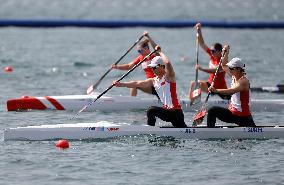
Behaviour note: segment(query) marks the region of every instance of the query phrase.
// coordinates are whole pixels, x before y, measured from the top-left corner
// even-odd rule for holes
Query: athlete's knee
[[[208,115],[216,115],[219,111],[218,112],[219,108],[220,107],[214,106],[208,109]]]
[[[131,88],[130,91],[130,95],[133,96],[137,96],[137,88]]]

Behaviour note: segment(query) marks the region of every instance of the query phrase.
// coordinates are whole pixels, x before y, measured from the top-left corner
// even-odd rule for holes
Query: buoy
[[[69,142],[67,141],[68,140],[63,139],[59,140],[56,144],[56,147],[63,149],[69,148]]]
[[[4,69],[5,72],[9,72],[8,73],[13,71],[13,68],[10,66],[6,66]]]
[[[29,96],[24,95],[22,96],[20,97],[22,98],[29,98]]]

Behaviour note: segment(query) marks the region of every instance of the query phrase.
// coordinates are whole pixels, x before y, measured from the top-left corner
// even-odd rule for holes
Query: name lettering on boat
[[[114,102],[114,99],[102,99],[103,102]]]
[[[117,127],[111,127],[106,129],[109,131],[116,131],[120,129]]]
[[[102,98],[101,101],[104,102],[114,102],[114,99],[112,98]],[[87,101],[87,103],[92,103],[93,101],[93,99],[89,99],[85,100],[87,99],[82,99],[83,101]],[[80,100],[79,99],[79,101],[80,101]]]
[[[86,101],[86,99],[78,99],[78,101]]]
[[[250,132],[254,133],[259,132],[263,132],[263,129],[259,127],[247,127],[249,128],[244,128],[245,133],[246,132]]]
[[[105,131],[107,129],[109,131],[118,131],[119,129],[119,127],[112,127],[108,128],[102,127],[86,127],[84,128],[83,129],[83,130],[94,131]]]
[[[193,128],[188,128],[186,129],[185,129],[184,133],[188,133],[188,134],[192,133],[196,133],[196,130]]]
[[[103,127],[86,127],[82,129],[84,130],[88,130],[91,131],[89,130],[96,131],[103,131],[106,129]]]

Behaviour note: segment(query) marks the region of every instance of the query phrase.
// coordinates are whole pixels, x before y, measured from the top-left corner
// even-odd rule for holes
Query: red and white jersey
[[[238,92],[232,95],[231,97],[231,101],[228,108],[232,113],[233,114],[239,116],[247,116],[251,115],[250,108],[250,90],[243,90],[245,91]],[[237,83],[237,82],[236,78],[232,77],[232,80],[231,87],[234,87]],[[239,79],[246,78],[245,76],[244,76]]]
[[[177,97],[176,88],[176,83],[170,82],[165,79],[165,76],[164,76],[160,79],[157,77],[154,78],[154,80],[153,85],[159,97],[163,104],[163,107],[167,109],[181,109],[181,107],[179,101]]]
[[[217,74],[216,80],[215,80],[214,84],[214,88],[219,89],[227,89],[227,85],[225,79],[225,71],[224,71],[220,68]],[[209,67],[210,69],[217,68],[217,67],[219,64],[220,59],[216,58],[212,53],[210,49],[208,49],[207,52],[210,58],[209,65]],[[214,73],[210,73],[209,76],[208,81],[211,85],[214,77]]]
[[[142,68],[144,71],[147,78],[154,78],[155,76],[154,72],[153,72],[152,68],[148,67],[148,66],[153,58],[156,56],[154,55],[152,55],[141,64]],[[137,64],[144,59],[144,56],[143,55],[139,55],[134,61],[131,62],[135,64],[135,65]]]

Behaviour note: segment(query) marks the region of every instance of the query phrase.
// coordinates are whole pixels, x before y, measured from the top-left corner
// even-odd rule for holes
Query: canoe
[[[98,95],[97,93],[89,95],[76,95],[54,96],[33,97],[25,96],[20,98],[12,99],[7,100],[7,111],[28,110],[63,110],[78,111],[80,110],[94,100]],[[155,96],[147,98],[115,95],[104,95],[93,104],[84,111],[93,111],[97,110],[104,111],[115,111],[138,110],[144,110],[151,106],[161,106],[161,104]],[[284,100],[280,99],[252,99],[251,101],[252,111],[256,111],[277,112],[284,110]],[[229,100],[222,100],[219,98],[211,97],[208,103],[208,106],[220,106],[224,107],[228,106]],[[181,105],[184,111],[191,111],[199,109],[200,104],[192,106],[190,106],[190,101],[187,99],[180,99]]]
[[[273,87],[252,87],[251,90],[253,92],[264,93],[262,92],[267,93],[284,93],[284,84],[279,84]]]
[[[135,136],[144,135],[172,137],[180,139],[273,139],[284,138],[284,126],[271,126],[249,127],[241,127],[235,126],[229,127],[225,126],[221,126],[214,128],[208,128],[203,126],[183,128],[163,127],[140,125],[141,126],[125,125],[119,125],[108,123],[104,123],[84,123],[68,124],[46,125],[11,128],[4,130],[4,141],[13,140],[30,140],[34,141],[62,139],[82,140],[112,138],[127,136]]]

